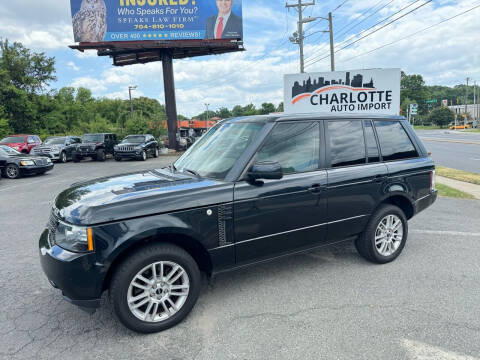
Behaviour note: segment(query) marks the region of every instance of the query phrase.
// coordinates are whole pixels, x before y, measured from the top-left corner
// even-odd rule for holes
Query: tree
[[[266,115],[272,113],[274,113],[276,110],[275,105],[271,103],[263,103],[261,108],[260,110],[260,114]]]
[[[405,99],[409,99],[415,102],[419,105],[419,112],[424,114],[428,112],[427,111],[426,101],[429,95],[422,76],[420,75],[406,75],[403,71],[401,74],[401,104],[404,104]]]
[[[8,40],[0,40],[0,50],[1,54],[0,63],[0,69],[5,70],[9,76],[9,82],[17,88],[25,91],[28,93],[35,93],[43,91],[46,86],[52,81],[56,80],[55,73],[55,59],[52,57],[48,57],[43,53],[36,53],[26,48],[20,43],[16,42],[11,45]]]
[[[454,122],[455,120],[455,116],[454,112],[447,108],[439,108],[435,109],[430,113],[429,118],[430,122],[442,128],[450,123]]]

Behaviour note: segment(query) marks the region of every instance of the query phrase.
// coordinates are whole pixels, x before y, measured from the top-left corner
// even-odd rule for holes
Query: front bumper
[[[50,246],[48,239],[48,230],[46,229],[42,234],[39,241],[39,251],[41,266],[49,281],[52,286],[61,290],[62,294],[67,301],[88,311],[99,307],[102,288],[103,277],[101,274],[101,266],[96,265],[96,253],[74,253],[63,249],[56,245]]]
[[[427,195],[415,201],[414,206],[414,210],[415,215],[422,211],[433,204],[436,201],[438,192],[435,188]]]
[[[117,151],[114,156],[118,158],[127,158],[131,159],[134,158],[138,158],[142,156],[142,150],[137,151],[127,152],[121,152]]]
[[[20,169],[21,175],[28,175],[46,172],[52,170],[54,166],[54,165],[52,162],[51,164],[43,166],[37,166],[39,165],[31,166],[20,166]]]
[[[47,153],[43,153],[41,152],[39,153],[35,152],[34,155],[39,156],[47,157],[51,159],[52,160],[59,160],[60,158],[60,152],[56,153],[51,152]]]

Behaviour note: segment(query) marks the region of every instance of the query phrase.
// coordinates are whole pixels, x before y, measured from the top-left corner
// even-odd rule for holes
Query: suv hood
[[[73,184],[72,187],[59,194],[55,201],[57,215],[66,222],[78,225],[92,225],[131,218],[151,215],[233,201],[233,184],[209,179],[204,179],[181,173],[173,173],[166,168],[97,179],[86,182]]]

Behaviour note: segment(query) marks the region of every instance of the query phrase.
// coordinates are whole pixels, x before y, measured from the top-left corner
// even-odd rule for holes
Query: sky
[[[466,0],[419,0],[316,0],[317,4],[304,8],[304,16],[325,17],[333,10],[336,70],[351,70],[375,68],[400,68],[408,74],[422,74],[427,85],[443,85],[450,86],[465,83],[467,77],[480,83],[480,6],[480,0]],[[258,107],[265,102],[280,103],[283,99],[283,74],[299,73],[299,47],[288,40],[296,29],[298,16],[294,8],[287,9],[283,0],[243,0],[244,44],[246,51],[231,54],[215,55],[174,61],[178,114],[193,116],[204,111],[207,103],[211,111],[223,107],[231,108],[235,105],[253,103]],[[74,44],[69,0],[16,0],[3,2],[0,12],[0,37],[19,42],[36,51],[41,51],[56,58],[57,81],[50,85],[56,89],[66,86],[89,88],[96,97],[128,99],[128,86],[137,85],[134,96],[147,96],[164,102],[162,66],[160,62],[122,67],[114,67],[110,58],[97,56],[95,51],[80,53],[67,47]],[[305,46],[306,72],[330,71],[329,41],[327,20],[319,19],[305,26]],[[411,14],[406,13],[425,3],[426,4]],[[401,18],[386,27],[380,27],[397,18]],[[463,12],[467,12],[449,21],[444,21]],[[380,21],[396,13],[393,17],[377,25]],[[415,36],[411,35],[426,28]]]

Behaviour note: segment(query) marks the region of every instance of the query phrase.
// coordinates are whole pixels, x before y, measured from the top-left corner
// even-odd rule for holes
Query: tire
[[[8,164],[3,171],[3,175],[8,178],[11,179],[16,179],[20,177],[20,168],[15,164]]]
[[[105,150],[101,149],[99,149],[98,151],[97,149],[95,160],[102,162],[106,161],[106,157]]]
[[[358,253],[367,260],[374,263],[383,264],[393,261],[399,256],[403,249],[407,240],[408,234],[408,222],[406,217],[401,209],[393,205],[386,204],[380,206],[372,216],[366,227],[365,231],[359,236],[355,243]],[[397,228],[394,232],[390,230]],[[400,226],[398,221],[401,222]],[[380,225],[382,222],[383,226]]]
[[[122,324],[134,331],[142,333],[152,333],[162,331],[172,327],[179,323],[190,313],[198,298],[201,286],[201,278],[198,266],[194,259],[184,250],[171,244],[152,244],[136,251],[118,266],[112,278],[110,289],[110,298],[116,315]],[[147,280],[153,279],[152,264],[156,264],[156,273],[160,276],[161,264],[163,264],[164,278],[169,276],[175,265],[180,266],[169,279],[174,279],[180,274],[179,270],[184,270],[183,274],[173,282],[176,286],[187,286],[187,293],[180,296],[170,295],[169,291],[162,294],[162,289],[153,290],[152,284],[143,282],[137,278],[135,283],[145,287],[137,288],[133,285],[135,279],[140,273]],[[127,297],[137,297],[138,299],[130,303],[138,306],[139,303],[144,302],[144,304],[132,310]],[[146,313],[150,315],[150,320],[139,319]],[[172,306],[173,302],[179,308],[175,313]],[[171,302],[161,300],[162,296],[171,299]],[[157,319],[151,320],[154,313]],[[154,304],[158,304],[156,308]]]
[[[146,161],[148,157],[147,154],[145,150],[143,150],[139,159],[142,161]]]
[[[65,152],[63,150],[60,154],[59,158],[59,162],[62,163],[66,163],[67,161],[67,156]]]
[[[157,147],[156,146],[153,153],[153,157],[156,158],[158,158],[159,154],[159,148]]]
[[[82,159],[81,157],[77,155],[73,155],[73,162],[75,163],[79,163]]]
[[[114,157],[115,161],[120,162],[122,160],[121,157],[116,156]]]

